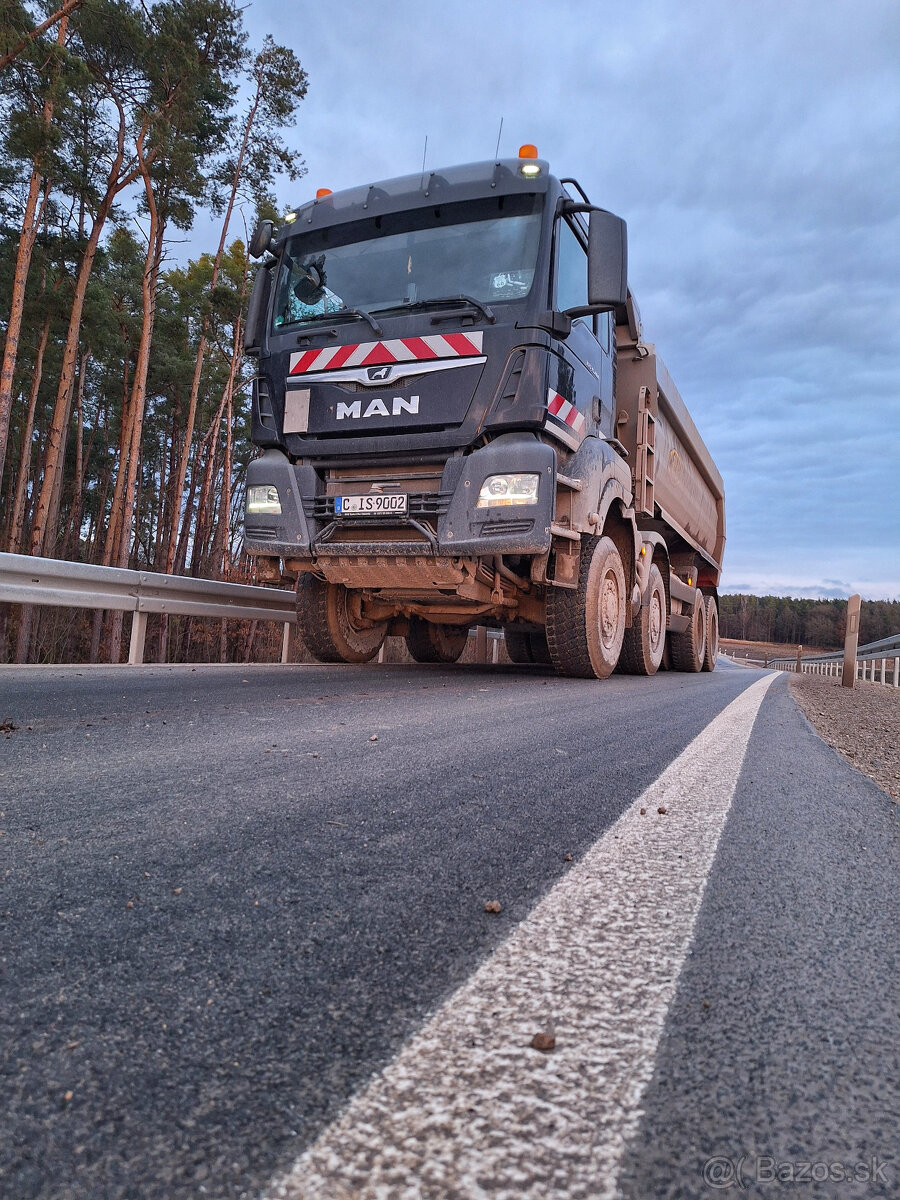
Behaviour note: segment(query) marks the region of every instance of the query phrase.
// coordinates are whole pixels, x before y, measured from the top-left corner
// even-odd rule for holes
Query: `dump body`
[[[563,674],[605,676],[617,665],[651,675],[661,663],[667,634],[677,666],[713,669],[705,635],[711,636],[724,541],[724,497],[721,478],[662,362],[642,339],[636,305],[628,291],[625,222],[588,202],[576,183],[555,179],[541,160],[504,160],[387,181],[307,203],[274,238],[258,230],[252,247],[269,255],[258,273],[247,319],[247,351],[259,359],[252,400],[252,437],[262,454],[248,467],[245,544],[265,581],[297,580],[301,627],[313,653],[327,661],[366,661],[388,634],[405,636],[412,653],[422,661],[454,661],[474,623],[503,627],[515,661],[552,662]]]
[[[722,478],[654,344],[643,343],[635,304],[629,301],[629,318],[617,326],[617,432],[633,464],[635,510],[639,528],[673,530],[702,557],[701,584],[718,585],[725,542],[724,488]]]

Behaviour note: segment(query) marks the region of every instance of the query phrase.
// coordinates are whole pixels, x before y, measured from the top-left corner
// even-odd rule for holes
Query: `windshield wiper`
[[[330,312],[315,314],[302,318],[303,323],[320,323],[339,320],[349,316],[366,321],[378,337],[384,337],[383,329],[369,312],[360,308],[342,308]]]
[[[496,318],[493,312],[486,304],[467,294],[457,294],[452,296],[430,298],[398,304],[388,309],[379,309],[378,312],[420,310],[450,304],[460,304],[467,305],[482,313],[490,324],[496,323]]]

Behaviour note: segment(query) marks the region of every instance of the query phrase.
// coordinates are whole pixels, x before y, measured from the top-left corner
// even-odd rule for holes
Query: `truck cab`
[[[262,257],[247,318],[245,351],[258,361],[252,396],[252,439],[261,452],[248,469],[244,545],[265,581],[296,580],[301,634],[321,661],[367,661],[389,634],[403,636],[417,661],[450,662],[460,656],[472,624],[502,627],[513,660],[552,663],[563,673],[602,678],[617,666],[652,673],[661,663],[666,639],[699,603],[706,632],[709,612],[696,584],[702,561],[715,588],[718,564],[685,528],[675,535],[654,510],[643,533],[634,505],[637,444],[630,451],[619,435],[626,424],[617,400],[617,326],[634,325],[636,308],[628,292],[625,222],[592,204],[573,180],[557,180],[530,146],[517,159],[461,166],[318,196],[298,209],[277,232],[266,222],[255,233],[250,252]],[[670,555],[680,553],[686,600],[672,594]]]

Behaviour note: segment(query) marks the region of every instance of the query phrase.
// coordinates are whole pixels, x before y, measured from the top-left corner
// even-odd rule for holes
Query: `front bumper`
[[[293,465],[281,451],[270,449],[248,466],[247,489],[274,484],[278,491],[282,513],[245,513],[244,546],[249,554],[313,560],[322,557],[354,555],[425,555],[463,557],[505,554],[526,555],[549,551],[556,489],[556,457],[552,448],[529,434],[511,432],[463,458],[449,458],[444,466],[439,494],[410,496],[410,514],[405,517],[335,517],[332,503],[325,495],[325,484],[311,465]],[[489,476],[511,472],[539,474],[540,478],[537,503],[494,508],[476,508],[482,484]]]

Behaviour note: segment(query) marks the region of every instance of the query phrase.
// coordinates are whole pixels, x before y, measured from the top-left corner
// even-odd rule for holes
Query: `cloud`
[[[282,5],[255,0],[245,16],[257,44],[267,30],[296,50],[311,79],[292,138],[310,167],[307,179],[280,191],[285,208],[324,185],[337,189],[419,170],[427,134],[429,167],[492,157],[502,117],[501,155],[533,140],[558,174],[576,175],[595,201],[627,218],[631,280],[641,306],[647,339],[656,343],[716,460],[726,482],[728,531],[725,578],[828,593],[826,576],[875,595],[897,595],[900,576],[900,216],[900,159],[895,150],[900,118],[900,29],[895,0],[823,0],[815,7],[764,0],[748,4],[638,0],[624,8],[586,0],[437,4],[345,0],[339,8],[303,3],[288,22]]]

